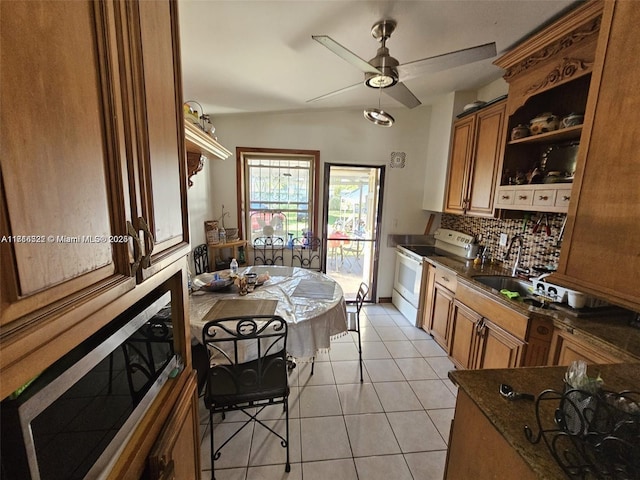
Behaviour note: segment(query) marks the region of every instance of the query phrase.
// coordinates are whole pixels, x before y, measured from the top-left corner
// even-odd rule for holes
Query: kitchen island
[[[564,387],[563,378],[567,367],[535,367],[531,368],[452,371],[448,375],[459,388],[455,414],[450,437],[445,479],[493,478],[544,479],[564,479],[568,478],[550,453],[543,440],[534,445],[527,439],[524,428],[527,424],[531,429],[537,434],[536,405],[535,401],[520,399],[511,402],[499,393],[499,386],[504,383],[512,386],[515,391],[531,393],[537,396],[546,389],[561,391]],[[604,389],[617,392],[625,390],[640,391],[640,363],[593,365],[589,367],[589,376],[600,374],[604,381]],[[553,414],[558,402],[544,400],[540,411],[543,418]]]

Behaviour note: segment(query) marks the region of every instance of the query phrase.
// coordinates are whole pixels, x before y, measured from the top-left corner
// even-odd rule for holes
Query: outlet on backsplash
[[[508,235],[505,233],[501,233],[500,236],[499,245],[503,247],[507,246],[508,240]]]
[[[523,221],[523,219],[503,219],[485,218],[448,214],[442,214],[441,227],[460,231],[464,233],[477,236],[482,235],[482,244],[490,249],[493,258],[501,260],[506,252],[507,242],[503,244],[501,237],[506,236],[507,240],[513,236],[518,234],[522,236],[524,241],[520,265],[524,267],[542,266],[549,267],[557,267],[560,251],[558,244],[560,231],[566,214],[547,214],[551,235],[547,235],[545,229],[539,229],[535,234],[533,231],[536,221]],[[511,267],[513,258],[505,263],[505,267]]]

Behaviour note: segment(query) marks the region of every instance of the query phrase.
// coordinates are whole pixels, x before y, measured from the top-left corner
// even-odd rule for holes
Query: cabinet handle
[[[138,233],[131,222],[127,221],[126,223],[128,236],[129,235],[133,240],[134,255],[135,259],[131,266],[131,270],[130,275],[134,277],[140,265],[143,255],[143,250],[141,242]]]
[[[480,319],[476,324],[475,328],[477,336],[478,335],[480,335],[484,324],[484,319]]]
[[[566,195],[565,194],[562,198],[564,202],[565,201],[566,203],[566,201],[570,201],[570,196]]]
[[[529,197],[526,195],[519,195],[519,200],[525,200]]]
[[[501,199],[502,198],[503,200],[507,200],[511,197],[508,195],[502,195]]]
[[[540,195],[539,198],[539,200],[545,201],[548,200],[549,197],[547,196]]]
[[[144,217],[139,217],[138,222],[145,235],[145,242],[146,252],[141,262],[143,268],[147,268],[151,266],[151,256],[155,244],[155,240]]]
[[[448,283],[449,281],[449,279],[448,278],[443,276],[444,277],[441,277],[443,281]]]

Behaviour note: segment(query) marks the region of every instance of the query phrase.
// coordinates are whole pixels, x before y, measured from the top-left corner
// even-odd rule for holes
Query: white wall
[[[210,200],[211,196],[211,170],[216,168],[215,163],[221,161],[216,159],[212,161],[205,161],[203,169],[190,179],[194,183],[188,190],[187,195],[189,215],[191,251],[197,246],[206,242],[204,227],[204,222],[216,218],[213,208],[213,204]],[[191,271],[194,272],[193,262],[191,256],[189,259]]]
[[[431,107],[422,106],[411,110],[399,107],[390,111],[397,121],[393,127],[385,128],[368,123],[363,117],[362,110],[321,111],[312,113],[276,113],[221,116],[213,119],[219,142],[235,153],[236,146],[247,147],[320,150],[320,162],[378,165],[386,165],[381,233],[378,297],[391,297],[395,257],[395,249],[386,246],[387,235],[394,233],[422,234],[429,214],[422,209],[425,169],[429,135]],[[208,205],[202,205],[203,186],[189,194],[193,244],[198,229],[203,229],[203,221],[220,215],[222,203],[232,216],[224,225],[235,227],[237,222],[235,157],[223,161],[212,162],[209,172],[211,183]],[[389,167],[390,154],[395,151],[406,152],[406,167],[401,169]],[[197,185],[202,180],[203,171],[193,178]],[[199,205],[197,219],[192,209]]]
[[[501,96],[508,94],[508,84],[503,78],[499,78],[491,83],[477,90],[477,99],[484,101],[489,101]]]

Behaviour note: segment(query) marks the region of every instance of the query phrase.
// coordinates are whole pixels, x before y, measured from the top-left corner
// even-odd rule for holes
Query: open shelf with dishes
[[[579,147],[583,132],[582,126],[588,98],[599,30],[602,5],[590,2],[571,12],[564,21],[551,24],[494,62],[506,71],[504,77],[509,86],[506,114],[504,154],[499,168],[494,209],[521,210],[563,213],[567,211]]]
[[[582,131],[583,114],[585,110],[591,77],[590,73],[527,98],[507,119],[506,134],[507,138],[494,204],[495,209],[567,213]]]

